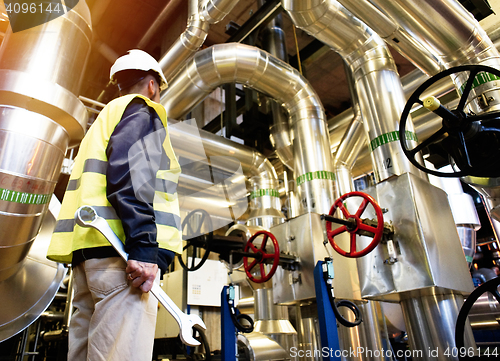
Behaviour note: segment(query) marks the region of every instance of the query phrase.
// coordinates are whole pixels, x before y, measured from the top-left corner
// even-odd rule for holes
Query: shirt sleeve
[[[158,137],[158,118],[155,112],[140,98],[136,98],[128,106],[110,138],[106,151],[108,159],[107,178],[107,197],[122,222],[126,238],[125,243],[125,249],[129,255],[128,259],[152,263],[158,263],[158,244],[156,240],[156,228],[153,204],[155,179],[159,164],[157,160],[161,155],[162,143],[153,145],[153,141],[161,142],[161,133]]]

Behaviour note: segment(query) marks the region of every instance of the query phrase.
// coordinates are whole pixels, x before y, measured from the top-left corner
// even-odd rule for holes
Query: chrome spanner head
[[[200,332],[200,328],[206,331],[206,326],[198,315],[188,315],[181,311],[160,286],[154,282],[151,292],[165,308],[174,318],[178,324],[180,329],[180,337],[182,342],[190,346],[196,346],[201,343],[192,336],[193,326],[200,326],[196,329]],[[95,209],[90,206],[82,206],[75,212],[75,219],[78,225],[84,227],[90,227],[95,229],[101,233],[110,243],[126,262],[128,259],[128,255],[124,249],[124,245],[109,226],[106,220],[98,215]]]

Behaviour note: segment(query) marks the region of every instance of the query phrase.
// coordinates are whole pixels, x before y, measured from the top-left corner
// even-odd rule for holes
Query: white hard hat
[[[126,54],[118,58],[113,65],[110,70],[110,80],[113,82],[117,82],[114,75],[118,72],[125,70],[141,70],[146,72],[151,70],[155,72],[159,75],[160,81],[160,89],[161,91],[167,88],[168,84],[159,64],[151,55],[144,51],[138,49],[129,50]]]

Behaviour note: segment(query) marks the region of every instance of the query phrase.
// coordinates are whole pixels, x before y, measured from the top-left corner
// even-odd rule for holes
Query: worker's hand
[[[152,287],[155,280],[158,269],[158,265],[153,263],[142,262],[134,260],[130,260],[127,262],[126,273],[128,274],[128,278],[131,282],[132,286],[139,288],[143,292],[145,293],[150,291]]]

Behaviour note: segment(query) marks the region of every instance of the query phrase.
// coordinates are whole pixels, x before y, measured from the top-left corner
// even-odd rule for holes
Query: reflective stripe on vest
[[[55,261],[65,263],[71,263],[72,257],[72,252],[79,249],[109,245],[106,239],[94,229],[79,227],[74,220],[74,213],[81,205],[90,205],[96,208],[98,215],[106,219],[108,223],[118,237],[124,241],[125,237],[122,225],[106,196],[106,178],[107,162],[106,149],[110,137],[128,105],[136,96],[145,100],[148,105],[156,111],[166,130],[166,137],[162,147],[169,160],[165,164],[169,164],[170,169],[162,169],[157,172],[155,184],[155,193],[153,205],[157,230],[157,241],[161,247],[178,253],[182,253],[182,246],[181,223],[178,200],[176,191],[180,168],[169,140],[165,111],[162,105],[153,102],[143,96],[134,94],[121,97],[110,102],[102,111],[89,130],[80,147],[67,188],[49,248],[47,257]]]

